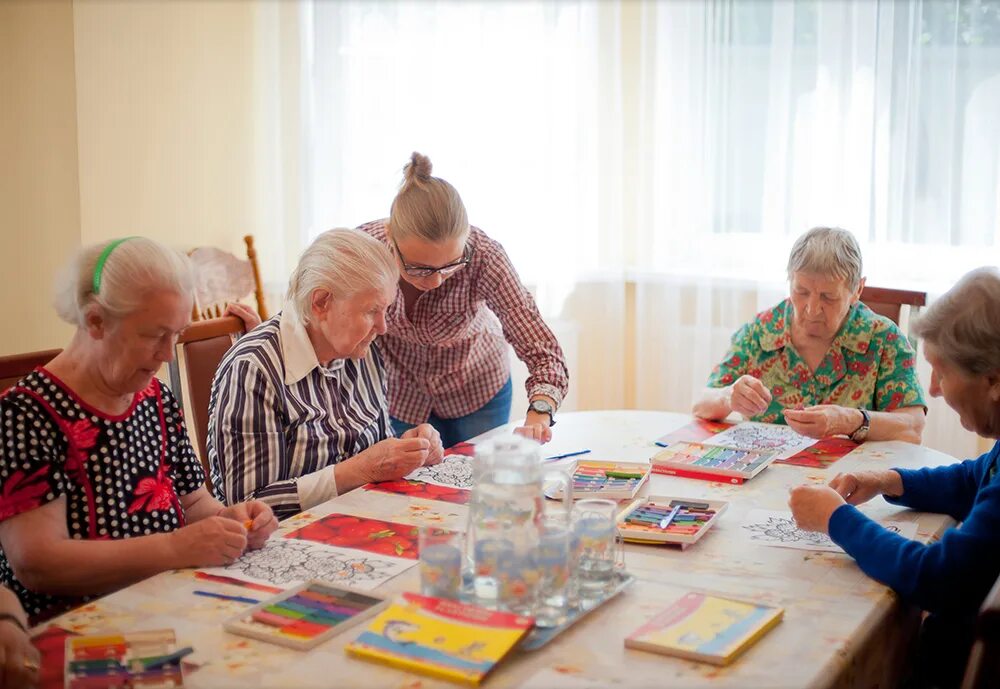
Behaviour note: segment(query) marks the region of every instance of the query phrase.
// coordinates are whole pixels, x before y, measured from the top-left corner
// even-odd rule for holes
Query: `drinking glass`
[[[464,533],[448,531],[435,527],[423,526],[418,530],[419,548],[419,562],[421,581],[421,591],[424,595],[443,598],[455,599],[459,597],[461,586],[461,573],[463,557]]]

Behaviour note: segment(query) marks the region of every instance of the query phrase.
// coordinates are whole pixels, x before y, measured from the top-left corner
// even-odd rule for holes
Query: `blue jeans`
[[[512,399],[512,383],[509,377],[507,382],[494,397],[478,410],[467,415],[452,419],[441,418],[432,412],[427,422],[440,432],[443,447],[447,448],[472,438],[482,433],[507,423],[510,418]],[[390,420],[397,437],[415,426],[391,417]]]

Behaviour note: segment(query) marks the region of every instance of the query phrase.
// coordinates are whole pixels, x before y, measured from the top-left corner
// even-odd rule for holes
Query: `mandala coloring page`
[[[265,583],[287,588],[311,579],[316,579],[363,590],[373,589],[412,566],[416,562],[375,555],[297,539],[271,538],[262,549],[246,552],[240,559],[228,566],[202,569],[205,573],[233,577],[257,583]]]
[[[815,440],[802,435],[787,426],[752,422],[742,422],[704,441],[709,444],[733,447],[744,450],[769,449],[776,449],[781,451],[779,458],[786,458],[814,444]]]
[[[473,459],[463,455],[456,454],[447,456],[438,464],[419,468],[406,477],[409,480],[415,480],[438,485],[466,489],[471,489],[473,485]]]

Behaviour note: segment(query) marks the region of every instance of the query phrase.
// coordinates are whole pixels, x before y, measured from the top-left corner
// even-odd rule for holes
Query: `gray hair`
[[[791,250],[787,265],[787,273],[790,281],[794,272],[809,272],[838,278],[844,280],[851,291],[857,289],[863,275],[863,263],[860,247],[853,234],[841,228],[816,227],[811,229],[797,239]]]
[[[414,151],[409,162],[404,168],[404,180],[399,191],[392,204],[387,226],[390,237],[397,240],[413,236],[435,243],[464,236],[470,231],[466,208],[456,189],[448,182],[440,178],[431,176],[432,164],[427,156]]]
[[[304,323],[308,323],[311,315],[312,293],[317,290],[326,290],[337,300],[350,297],[368,289],[382,289],[397,284],[399,277],[396,262],[390,250],[381,242],[358,230],[343,228],[338,228],[321,233],[303,253],[291,276],[287,297]]]
[[[133,237],[119,243],[107,256],[101,271],[99,293],[94,291],[94,271],[100,256],[113,240],[80,248],[57,278],[54,302],[55,311],[63,321],[79,327],[85,326],[88,312],[96,306],[108,317],[120,318],[138,309],[152,291],[168,291],[194,298],[194,274],[192,265],[187,256],[154,240],[142,237]]]
[[[913,333],[935,347],[945,359],[969,375],[987,375],[1000,372],[1000,269],[991,266],[978,268],[965,275],[949,290],[929,306],[912,327]]]

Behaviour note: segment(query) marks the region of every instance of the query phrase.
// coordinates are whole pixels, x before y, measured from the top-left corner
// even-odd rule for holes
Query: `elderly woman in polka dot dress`
[[[228,564],[249,548],[260,548],[277,525],[269,506],[256,500],[225,507],[206,490],[204,472],[190,445],[177,401],[154,375],[172,357],[177,335],[188,325],[193,304],[193,275],[186,257],[151,240],[130,238],[81,249],[66,271],[55,302],[60,318],[78,327],[68,347],[50,363],[30,373],[0,399],[0,582],[15,592],[31,618],[41,620],[100,595],[168,569]]]

